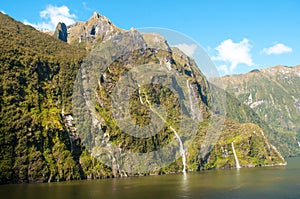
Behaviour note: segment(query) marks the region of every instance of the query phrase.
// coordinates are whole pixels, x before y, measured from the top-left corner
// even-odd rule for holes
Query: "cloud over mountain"
[[[59,22],[63,22],[67,25],[69,25],[73,23],[75,23],[76,15],[70,13],[70,9],[66,6],[65,5],[61,6],[58,6],[48,5],[44,11],[43,9],[40,13],[41,22],[37,23],[38,24],[32,23],[31,23],[25,19],[24,22],[24,24],[30,25],[38,29],[41,29],[54,30],[56,26]]]
[[[225,63],[229,64],[229,67],[223,63],[222,66],[218,68],[220,69],[226,73],[233,72],[239,63],[240,64],[244,64],[248,66],[253,66],[254,64],[251,56],[250,51],[252,47],[248,39],[246,38],[245,38],[241,41],[236,43],[230,39],[223,41],[220,45],[215,48],[217,50],[218,54],[217,56],[212,56],[212,60],[225,62]]]
[[[289,47],[281,43],[279,43],[275,45],[268,48],[264,48],[262,51],[262,53],[269,55],[276,54],[282,54],[292,52],[292,48]]]

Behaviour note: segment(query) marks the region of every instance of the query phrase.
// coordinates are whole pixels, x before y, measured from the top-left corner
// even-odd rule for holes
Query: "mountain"
[[[210,84],[197,68],[195,62],[178,49],[169,46],[166,40],[155,34],[143,35],[133,29],[127,31],[118,29],[106,18],[95,12],[88,22],[79,22],[67,27],[67,42],[61,41],[66,39],[66,27],[60,22],[54,36],[47,35],[17,21],[0,12],[0,27],[1,39],[0,62],[1,66],[0,77],[0,183],[45,182],[92,178],[99,178],[179,172],[184,169],[194,171],[205,169],[238,167],[237,159],[242,167],[285,164],[285,160],[264,135],[264,130],[257,125],[250,123],[242,124],[227,118],[213,110],[212,90]],[[159,122],[161,128],[155,134],[138,136],[130,134],[134,129],[128,124],[132,122],[144,130],[152,119]],[[246,108],[241,107],[234,116],[251,115]],[[143,81],[150,79],[148,83],[139,86],[133,77],[139,78]],[[167,164],[150,162],[155,155],[156,160],[164,160]],[[129,116],[120,111],[127,103]],[[84,50],[79,44],[78,35],[84,42]],[[230,101],[231,106],[238,106],[232,97]],[[101,70],[109,61],[110,65],[105,70]],[[154,69],[159,75],[148,74]],[[117,83],[122,80],[124,88]],[[149,154],[155,154],[151,157],[143,157]],[[194,132],[194,137],[190,137],[190,132]],[[127,90],[133,93],[126,95]],[[174,95],[175,90],[180,95]],[[138,131],[143,133],[152,131]],[[138,71],[143,73],[133,73]]]
[[[258,126],[252,123],[245,123],[241,124],[233,120],[227,119],[224,128],[220,137],[212,149],[209,156],[203,160],[200,161],[201,163],[197,165],[199,170],[206,169],[210,169],[214,168],[221,169],[227,168],[246,167],[253,167],[270,165],[284,165],[286,164],[283,158],[278,150],[270,143],[265,135],[263,130]],[[192,153],[196,148],[196,151],[201,150],[201,148],[197,142],[202,139],[200,135],[200,137],[195,139],[194,147],[192,149]],[[191,165],[196,161],[197,157],[191,155]],[[202,128],[207,128],[204,123]],[[237,159],[238,160],[235,159],[235,153]],[[237,164],[237,160],[239,163]]]
[[[96,12],[94,12],[87,22],[77,22],[74,24],[67,26],[65,31],[64,32],[65,37],[59,37],[55,30],[54,36],[72,45],[73,45],[90,50],[97,44],[109,40],[113,36],[120,32],[124,32],[125,31],[115,26],[109,19],[102,15]],[[56,30],[60,30],[62,25],[66,26],[64,23],[58,23]]]
[[[300,154],[300,148],[298,142],[300,138],[300,93],[299,89],[300,81],[300,66],[291,67],[281,66],[276,66],[259,70],[254,70],[246,74],[226,76],[222,78],[223,83],[227,91],[238,98],[243,103],[251,107],[257,114],[260,118],[270,125],[271,128],[279,132],[275,137],[280,143],[279,149],[283,152],[285,156],[294,156]]]
[[[65,124],[66,119],[64,114],[70,114],[72,97],[73,81],[76,75],[76,69],[78,69],[86,53],[86,52],[75,47],[73,47],[33,28],[16,21],[4,14],[0,14],[0,32],[1,36],[0,41],[1,46],[0,55],[1,70],[0,75],[0,91],[1,95],[0,100],[0,147],[0,182],[36,182],[53,181],[77,179],[81,178],[81,169],[79,163],[79,157],[82,151],[79,139],[73,138]],[[72,145],[69,140],[73,140]]]

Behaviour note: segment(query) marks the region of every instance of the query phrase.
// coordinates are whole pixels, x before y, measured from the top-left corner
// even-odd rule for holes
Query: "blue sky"
[[[292,66],[300,64],[300,1],[296,0],[242,0],[188,0],[184,1],[154,0],[149,1],[99,0],[62,0],[54,1],[44,0],[40,1],[26,0],[12,0],[8,1],[0,0],[0,11],[1,11],[20,21],[46,28],[53,28],[58,20],[63,20],[67,23],[71,23],[75,21],[86,21],[95,10],[107,17],[116,25],[124,29],[150,27],[158,27],[172,29],[180,32],[190,37],[203,47],[212,59],[222,75],[227,74],[234,74],[247,72],[253,69],[277,65],[283,65]]]

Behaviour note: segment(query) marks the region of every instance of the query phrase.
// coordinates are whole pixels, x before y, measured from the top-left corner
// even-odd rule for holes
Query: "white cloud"
[[[30,25],[38,29],[45,29],[54,30],[59,22],[63,22],[67,25],[69,25],[75,23],[75,21],[76,15],[70,13],[70,9],[66,6],[58,6],[48,5],[46,9],[40,12],[40,16],[42,20],[41,22],[37,23],[38,24],[28,22],[25,18],[24,23],[25,24]]]
[[[227,65],[223,64],[225,65],[221,65],[217,67],[217,69],[220,73],[221,71],[224,72],[225,75],[229,74],[229,71]]]
[[[82,2],[82,5],[85,10],[89,11],[93,11],[94,9],[90,7],[89,7],[87,2]]]
[[[5,12],[1,10],[0,12],[3,14],[7,14]]]
[[[280,54],[292,52],[292,48],[289,47],[281,43],[279,43],[273,46],[268,48],[264,48],[262,51],[262,53],[269,55],[274,54]]]
[[[22,22],[26,25],[29,25],[34,27],[37,28],[38,28],[36,24],[31,23],[27,20],[26,19]]]
[[[198,45],[194,44],[189,45],[185,43],[180,44],[174,45],[174,46],[178,48],[186,54],[186,55],[191,57],[194,53],[197,47],[197,46]]]
[[[254,64],[251,56],[250,51],[252,47],[248,39],[244,38],[243,40],[237,43],[235,43],[230,39],[223,41],[220,45],[215,48],[218,51],[218,55],[211,58],[214,60],[221,61],[229,63],[230,65],[229,70],[226,65],[221,65],[221,70],[227,72],[227,73],[235,71],[234,70],[238,64],[244,64],[248,66],[253,66]]]

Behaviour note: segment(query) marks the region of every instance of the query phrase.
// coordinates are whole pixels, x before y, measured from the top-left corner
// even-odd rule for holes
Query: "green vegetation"
[[[255,167],[267,165],[278,164],[285,164],[284,160],[267,140],[261,128],[254,124],[248,123],[240,124],[232,120],[227,119],[221,135],[219,139],[213,147],[209,154],[207,159],[202,159],[200,164],[198,165],[198,169],[218,169],[231,168],[236,167],[236,163],[233,154],[231,143],[234,143],[235,148],[239,162],[241,167]],[[194,142],[193,147],[191,151],[190,162],[194,162],[197,157],[197,151],[200,151],[200,142]],[[204,129],[203,133],[207,132],[207,126],[203,126]],[[198,136],[204,136],[199,134]],[[196,138],[195,140],[200,140]]]
[[[254,71],[246,74],[223,77],[222,80],[227,91],[233,96],[237,97],[240,101],[241,104],[249,105],[253,109],[257,116],[257,120],[261,120],[260,123],[267,124],[271,130],[266,132],[266,134],[272,143],[277,146],[280,151],[286,156],[294,156],[300,154],[300,148],[298,145],[297,141],[300,137],[300,132],[299,101],[300,101],[299,88],[300,81],[299,74],[299,66],[291,67],[278,66]]]
[[[123,174],[115,168],[107,166],[90,154],[98,149],[88,147],[94,145],[99,135],[93,129],[88,110],[84,108],[84,102],[79,102],[77,109],[82,111],[77,120],[86,121],[83,126],[76,126],[77,131],[73,129],[74,125],[69,118],[73,116],[72,98],[81,98],[78,93],[73,94],[73,87],[79,67],[86,55],[86,51],[68,44],[20,23],[5,15],[0,12],[0,43],[1,47],[0,56],[0,183],[43,182],[83,179],[91,179],[122,176]],[[145,49],[142,55],[138,52],[132,53],[130,58],[122,57],[114,62],[105,73],[100,85],[95,90],[97,101],[95,108],[98,118],[101,123],[101,130],[107,134],[110,142],[125,151],[129,151],[145,153],[157,150],[171,141],[175,137],[170,126],[177,130],[181,119],[185,119],[191,116],[185,112],[188,108],[178,102],[177,96],[166,86],[161,85],[161,79],[166,80],[166,85],[177,85],[180,91],[179,83],[164,74],[156,79],[150,84],[141,86],[141,94],[136,89],[129,100],[130,116],[133,122],[141,126],[146,126],[149,122],[150,106],[159,103],[166,111],[166,121],[162,129],[156,135],[145,138],[137,138],[122,132],[113,116],[112,107],[110,96],[117,82],[122,75],[137,65],[153,63],[158,64],[164,58],[169,58],[172,68],[185,76],[189,81],[196,93],[203,120],[199,127],[196,138],[187,152],[188,168],[192,170],[233,167],[235,163],[230,148],[230,143],[235,141],[237,154],[241,160],[241,166],[273,164],[283,163],[279,155],[269,145],[258,126],[251,124],[242,124],[232,121],[228,121],[219,140],[211,152],[202,157],[201,145],[206,135],[209,124],[208,120],[212,117],[223,117],[215,115],[209,110],[213,103],[210,92],[210,86],[203,75],[198,71],[194,62],[185,56],[178,56],[169,52],[161,50]],[[252,122],[259,123],[259,119],[249,110],[231,97],[227,105],[236,111],[227,114],[240,122]],[[143,174],[177,172],[182,169],[181,157],[169,166]],[[141,104],[140,98],[144,101],[149,100],[148,104]],[[127,60],[131,61],[130,65],[123,66]],[[226,148],[228,155],[222,153]],[[131,175],[141,175],[141,173],[134,173]],[[183,110],[181,114],[180,105]],[[186,138],[183,134],[182,139]]]
[[[0,32],[1,36],[0,41],[1,48],[0,61],[1,68],[0,73],[0,122],[0,182],[40,182],[79,179],[83,177],[82,170],[79,165],[79,160],[82,152],[80,141],[71,136],[74,139],[73,146],[71,146],[68,128],[65,126],[62,111],[66,114],[70,114],[73,84],[77,70],[86,52],[77,49],[57,40],[30,27],[17,22],[5,15],[0,14]],[[71,147],[75,148],[71,151]]]

